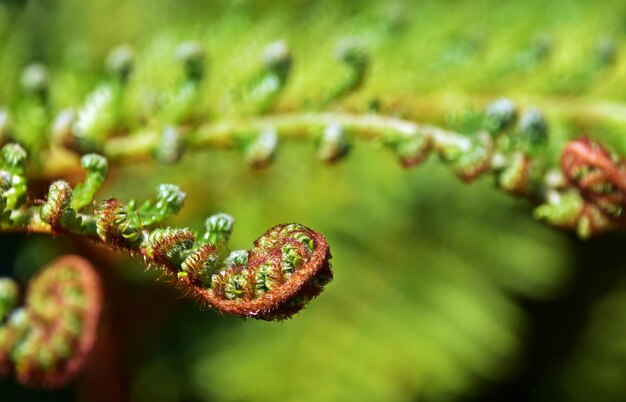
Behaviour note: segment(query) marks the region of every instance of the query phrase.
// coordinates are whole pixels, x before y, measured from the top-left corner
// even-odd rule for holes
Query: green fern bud
[[[22,147],[16,144],[6,144],[0,151],[0,219],[4,222],[10,222],[11,212],[19,207],[25,202],[26,198],[27,184],[25,174],[25,169],[26,153]]]
[[[156,159],[162,163],[173,164],[177,163],[180,159],[182,155],[184,146],[184,142],[179,129],[173,126],[166,126],[162,131],[155,153]]]
[[[188,41],[181,44],[176,50],[176,58],[183,64],[186,76],[187,79],[191,81],[201,81],[204,76],[205,62],[205,53],[201,43],[192,41]]]
[[[93,92],[88,96],[82,108],[78,111],[77,118],[73,126],[73,133],[82,142],[81,145],[88,147],[94,147],[105,137],[110,134],[110,130],[115,126],[118,117],[116,89],[109,85],[101,85]]]
[[[325,128],[319,142],[317,154],[318,158],[328,163],[333,163],[338,161],[348,154],[350,147],[344,128],[338,124],[331,124]]]
[[[165,221],[178,213],[183,205],[186,195],[178,186],[171,184],[160,184],[157,188],[157,193],[156,202],[152,206],[152,202],[148,201],[141,206],[138,213],[142,226],[147,227]]]
[[[278,144],[278,136],[275,129],[271,128],[268,128],[263,131],[255,138],[245,146],[245,160],[251,167],[260,169],[266,167],[272,160],[275,155]]]
[[[285,41],[275,41],[266,46],[261,56],[263,67],[250,81],[244,89],[241,95],[246,111],[250,113],[263,113],[271,109],[277,101],[280,94],[286,85],[292,65],[292,57],[288,46]]]
[[[88,96],[82,107],[78,110],[76,120],[73,126],[72,132],[83,149],[92,149],[99,150],[103,146],[102,142],[115,133],[122,124],[124,113],[124,94],[128,78],[132,70],[133,60],[132,50],[125,45],[112,50],[106,61],[106,67],[110,75],[109,79],[99,85]]]
[[[341,81],[336,89],[332,91],[323,103],[325,105],[338,101],[361,87],[364,81],[369,68],[369,58],[368,54],[360,40],[353,38],[345,38],[338,43],[336,50],[336,58],[350,69],[347,74]]]
[[[224,213],[219,213],[209,217],[205,223],[206,232],[203,236],[203,241],[215,245],[219,245],[227,242],[231,236],[234,225],[234,217]]]
[[[188,123],[191,119],[193,115],[194,109],[200,98],[200,85],[205,73],[205,59],[203,47],[199,42],[183,42],[176,50],[176,57],[182,63],[185,73],[184,79],[178,84],[176,88],[165,95],[162,103],[163,103],[159,118],[164,125],[179,125]],[[162,133],[165,142],[174,138],[169,134],[177,134],[179,133],[167,130]],[[167,143],[156,150],[158,156],[162,151],[165,155],[170,151],[162,147],[170,145]]]
[[[182,206],[186,196],[186,194],[180,190],[178,186],[171,184],[160,184],[157,189],[157,202],[154,207],[161,212],[162,215],[170,216],[178,213]]]
[[[86,154],[81,157],[81,163],[82,167],[86,172],[85,181],[75,187],[72,202],[72,208],[79,211],[86,206],[92,203],[96,193],[100,189],[106,178],[108,171],[108,164],[106,158],[96,154]]]
[[[15,210],[24,203],[26,198],[27,184],[25,169],[25,165],[27,157],[26,151],[19,144],[5,144],[0,151],[0,173],[2,177],[2,191],[0,198],[4,208],[10,214],[11,210]],[[5,221],[9,218],[2,216]]]
[[[25,163],[27,159],[27,154],[25,150],[18,144],[13,143],[11,144],[5,144],[0,151],[0,168],[6,170],[10,173],[19,175],[23,175],[25,170]]]
[[[515,121],[517,117],[517,108],[514,102],[507,98],[501,98],[491,103],[486,110],[486,115],[489,132],[496,132],[508,129]]]
[[[541,146],[545,145],[548,139],[548,125],[542,112],[536,108],[531,108],[526,110],[521,114],[519,122],[519,130],[522,137],[530,146]]]
[[[54,233],[60,233],[70,229],[77,228],[80,224],[80,218],[77,219],[76,212],[72,207],[72,190],[68,183],[62,180],[51,183],[46,201],[40,208],[40,216],[43,221],[49,223]]]
[[[70,109],[64,109],[55,118],[52,124],[51,138],[54,143],[58,144],[62,147],[70,150],[77,151],[79,150],[79,145],[76,137],[74,134],[73,127],[76,122],[76,114],[74,110]]]
[[[266,68],[276,73],[282,80],[286,80],[288,74],[292,64],[292,57],[287,42],[280,40],[269,44],[262,50],[262,60]]]
[[[89,173],[97,173],[101,177],[107,176],[108,168],[107,159],[100,155],[94,154],[86,154],[81,157],[81,167]]]
[[[364,46],[359,39],[350,37],[352,38],[345,38],[338,43],[336,51],[336,55],[337,59],[353,67],[360,72],[364,73],[368,66],[369,62],[369,56]]]

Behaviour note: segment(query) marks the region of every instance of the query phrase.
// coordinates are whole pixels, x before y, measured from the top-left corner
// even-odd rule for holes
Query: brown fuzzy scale
[[[63,211],[62,209],[63,205],[63,200],[66,199],[71,198],[71,190],[68,185],[68,187],[62,187],[63,194],[61,196],[60,194],[55,197],[54,200],[55,201],[53,211],[51,215],[48,220],[48,222],[54,234],[60,234],[65,233],[65,229],[63,227],[61,223],[61,218]]]
[[[103,202],[98,210],[96,214],[98,218],[98,229],[99,235],[102,241],[109,246],[116,249],[128,249],[128,240],[123,236],[118,227],[117,221],[119,213],[123,213],[123,203],[119,200],[113,198]]]
[[[48,222],[50,225],[53,234],[59,234],[63,233],[63,229],[60,223],[60,214],[59,210],[58,205],[55,205],[55,212],[50,218]]]
[[[92,266],[83,258],[76,256],[65,256],[56,260],[47,267],[43,269],[31,280],[26,297],[26,309],[29,319],[30,330],[37,329],[41,331],[42,341],[40,348],[51,347],[48,343],[54,336],[62,335],[70,339],[72,352],[70,357],[65,360],[59,358],[51,368],[42,367],[34,358],[16,362],[14,368],[18,381],[26,386],[41,388],[57,388],[63,386],[73,379],[83,366],[95,344],[100,316],[102,300],[99,279]],[[63,298],[63,292],[71,282],[79,286],[85,299],[80,306],[74,305]],[[60,319],[70,311],[80,316],[81,327],[77,334],[71,334]],[[55,271],[64,270],[69,268],[76,272],[76,278],[59,280],[54,277]],[[61,312],[53,317],[48,317],[51,303],[56,311]],[[35,296],[43,298],[37,302]],[[38,305],[45,300],[45,306]],[[33,292],[40,292],[37,296]]]
[[[202,277],[207,273],[203,272],[205,267],[205,262],[216,253],[217,249],[214,245],[207,243],[191,253],[185,260],[184,265],[184,269],[187,273],[189,282],[196,286],[202,286],[205,282],[205,278]]]
[[[200,286],[188,278],[181,278],[182,285],[189,288],[191,294],[204,303],[220,312],[266,320],[278,320],[288,318],[302,309],[307,302],[318,295],[326,284],[332,280],[332,272],[330,266],[331,255],[325,237],[303,226],[286,233],[281,232],[290,225],[283,224],[271,229],[255,242],[255,246],[250,252],[247,266],[236,266],[224,269],[217,273],[211,290]],[[282,272],[282,247],[288,243],[293,245],[302,261],[289,277]],[[271,288],[259,296],[256,291],[255,284],[256,276],[260,268],[267,264],[271,266],[270,277],[276,279]],[[225,294],[226,282],[235,275],[244,273],[245,279],[241,298],[229,300]],[[314,246],[313,251],[293,237],[297,233],[302,233],[312,239]]]
[[[176,274],[180,268],[180,263],[171,260],[167,255],[168,251],[184,243],[188,243],[191,245],[195,240],[195,234],[191,231],[187,229],[178,230],[169,235],[165,235],[159,238],[151,244],[151,247],[147,249],[142,249],[142,253],[151,263],[164,268],[171,273]]]

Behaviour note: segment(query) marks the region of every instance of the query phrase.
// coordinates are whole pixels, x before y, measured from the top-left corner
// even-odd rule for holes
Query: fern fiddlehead
[[[415,71],[412,78],[397,67],[397,57],[381,54],[381,47],[373,43],[373,57],[361,52],[363,62],[338,55],[342,65],[318,80],[305,78],[322,89],[316,94],[315,90],[304,94],[291,90],[305,80],[295,76],[308,69],[308,54],[319,56],[311,47],[324,46],[324,33],[315,35],[314,44],[304,51],[306,42],[295,36],[293,57],[288,47],[288,67],[282,77],[273,68],[270,56],[263,59],[251,80],[244,80],[242,86],[227,90],[235,98],[232,103],[224,102],[213,89],[229,86],[230,75],[213,76],[213,60],[225,65],[223,53],[212,55],[214,43],[226,41],[224,37],[213,37],[196,48],[211,54],[210,74],[205,74],[203,66],[185,66],[185,57],[180,57],[182,79],[171,80],[173,87],[155,95],[153,105],[144,108],[134,105],[144,72],[139,64],[139,74],[131,76],[131,68],[118,68],[130,85],[120,86],[116,96],[125,100],[128,110],[107,122],[106,115],[115,116],[114,101],[99,110],[104,116],[96,116],[92,132],[86,136],[71,114],[60,115],[53,132],[60,135],[52,141],[71,152],[62,154],[74,157],[75,163],[71,167],[78,166],[79,156],[87,152],[105,154],[113,165],[144,158],[166,163],[175,163],[186,154],[200,148],[224,148],[239,151],[251,166],[259,168],[270,165],[285,141],[300,140],[315,143],[317,157],[324,161],[337,162],[358,148],[358,141],[367,141],[391,150],[405,166],[414,166],[432,156],[439,158],[464,182],[487,176],[494,179],[497,187],[511,194],[528,198],[541,205],[534,214],[555,224],[577,230],[583,237],[621,226],[621,190],[608,187],[616,177],[597,178],[598,173],[590,172],[590,178],[582,177],[583,173],[569,174],[563,165],[551,166],[542,145],[546,132],[541,116],[536,112],[518,113],[514,104],[505,101],[491,112],[494,120],[476,130],[442,125],[443,131],[454,135],[433,131],[425,135],[401,135],[393,129],[370,130],[367,118],[373,116],[384,121],[400,120],[414,126],[422,126],[419,121],[430,122],[438,119],[413,114],[415,104],[418,108],[453,108],[446,99],[439,105],[432,105],[428,94],[420,99],[429,88],[442,84],[443,92],[452,88],[469,103],[484,104],[484,93],[489,96],[507,93],[539,105],[549,119],[554,118],[553,111],[561,107],[563,99],[535,87],[561,57],[563,39],[553,32],[540,36],[520,53],[504,56],[498,53],[498,24],[481,24],[480,31],[489,35],[474,42],[460,37],[461,49],[449,57],[463,69],[454,76],[455,70],[441,62],[435,74],[417,65],[431,65],[438,62],[436,52],[421,52],[419,48],[440,47],[431,43],[439,35],[413,29],[417,25],[429,27],[429,19],[438,20],[427,12],[417,17],[409,13],[411,6],[398,3],[398,16],[392,21],[373,19],[367,38],[379,43],[386,41],[395,43],[383,51],[390,53],[402,53],[402,45],[408,47],[405,52],[421,56],[402,60],[402,68]],[[200,299],[214,297],[213,302],[231,302],[240,309],[246,301],[262,297],[275,289],[279,277],[276,263],[269,268],[266,263],[258,267],[247,260],[254,252],[240,251],[226,256],[220,235],[206,236],[203,232],[163,227],[163,221],[153,221],[160,212],[137,211],[142,204],[112,199],[98,204],[93,212],[90,206],[94,198],[90,191],[59,183],[49,197],[47,211],[39,210],[40,219],[30,219],[31,214],[29,201],[6,210],[8,215],[2,226],[8,230],[21,230],[20,222],[29,222],[30,230],[61,234],[86,235],[96,241],[143,256],[150,265],[159,266],[175,275],[177,282],[187,290],[195,283],[200,289]],[[40,120],[21,117],[26,113],[11,105],[14,120],[22,122],[17,131],[4,130],[8,125],[0,122],[0,131],[7,141],[19,140],[34,160],[47,161],[46,156],[40,156],[34,141],[24,141],[32,136],[23,132],[44,133],[48,128],[45,112],[52,115],[55,106],[76,106],[82,117],[90,117],[85,99],[67,99],[55,105],[57,85],[50,87],[46,105],[40,101],[42,97],[30,92],[30,112]],[[309,254],[288,242],[279,250],[285,264],[284,275],[290,274]],[[605,43],[589,59],[598,71],[615,64],[615,52],[621,45]],[[212,144],[199,141],[196,134],[200,129],[209,131],[221,125],[231,126],[221,139]],[[532,73],[533,78],[517,77],[506,72],[498,77],[489,64],[495,64],[490,56],[496,56],[510,64],[514,73]],[[447,77],[453,82],[472,75],[472,66],[491,81],[505,84],[471,83],[467,85],[448,84]],[[385,88],[379,84],[369,85],[367,74],[377,75],[382,71],[392,81],[400,81]],[[593,161],[578,157],[571,163],[588,166],[587,170],[616,171],[610,165],[596,166]],[[250,63],[229,43],[217,45],[248,65],[255,64],[251,56]],[[304,114],[313,116],[309,122],[300,121],[292,131],[280,123],[281,119],[302,120]],[[56,179],[59,175],[49,169],[35,169],[33,174]],[[354,22],[346,19],[341,29],[351,33],[360,31]],[[584,98],[571,101],[585,116],[588,111]],[[579,76],[590,83],[598,75],[585,69]],[[128,54],[120,53],[118,65],[130,67]],[[444,27],[446,38],[452,31],[446,21],[441,19],[440,26]],[[375,326],[375,317],[368,311],[368,329]],[[480,66],[463,63],[464,58],[480,60]],[[568,143],[563,154],[580,152]],[[330,75],[346,72],[339,84]],[[572,129],[570,136],[595,131]],[[600,89],[589,97],[606,96],[607,92]],[[50,77],[54,78],[59,66],[51,65]],[[107,77],[97,85],[113,83],[114,78]],[[426,46],[419,42],[419,36],[426,37],[430,43]],[[387,89],[404,85],[397,94]],[[569,27],[559,24],[559,31],[569,32]],[[145,53],[139,52],[137,61],[142,64]],[[549,140],[562,141],[561,132]],[[438,364],[432,354],[424,360]],[[353,125],[350,120],[364,120],[362,125]],[[65,172],[61,172],[60,177],[72,177],[72,172]],[[555,31],[551,20],[544,29]],[[612,29],[608,19],[601,29]],[[95,110],[97,97],[89,97]],[[609,86],[617,81],[608,79],[603,85]],[[199,90],[198,82],[210,83]],[[614,168],[622,163],[614,158]],[[412,83],[415,76],[422,84]],[[488,57],[474,57],[488,52]],[[328,121],[317,125],[327,115]],[[524,93],[530,87],[534,94]],[[277,399],[273,391],[270,399]],[[611,78],[622,78],[618,73]],[[439,379],[435,369],[434,380]]]
[[[114,161],[151,157],[167,163],[176,163],[185,148],[240,149],[250,166],[261,168],[271,163],[280,140],[303,139],[317,142],[319,159],[333,163],[346,156],[354,140],[361,139],[380,144],[395,153],[404,167],[416,166],[434,152],[462,181],[469,182],[490,172],[498,188],[514,195],[530,198],[541,203],[534,215],[558,226],[574,229],[583,237],[623,226],[621,189],[624,172],[600,151],[581,152],[581,140],[572,141],[564,150],[561,172],[548,169],[544,161],[548,132],[547,122],[539,109],[528,109],[519,114],[515,104],[507,99],[500,99],[488,106],[477,129],[467,134],[377,113],[315,112],[269,114],[286,84],[294,61],[285,41],[271,43],[264,51],[262,68],[238,96],[244,112],[222,121],[204,122],[191,115],[199,96],[199,85],[205,77],[204,49],[200,43],[188,42],[179,47],[177,54],[184,71],[184,78],[170,95],[163,98],[155,118],[163,128],[157,136],[152,132],[124,135],[129,125],[121,113],[121,104],[134,62],[129,48],[119,48],[112,53],[107,62],[110,78],[90,95],[74,121],[69,115],[55,122],[56,138],[73,137],[71,149],[85,151],[96,149]],[[175,277],[179,285],[207,305],[227,313],[265,319],[285,319],[299,310],[331,280],[329,248],[323,236],[298,225],[279,225],[258,239],[251,250],[225,256],[224,245],[232,229],[232,218],[222,214],[209,218],[203,235],[190,229],[162,227],[163,223],[180,211],[185,195],[177,186],[159,185],[156,199],[142,204],[110,199],[91,207],[95,194],[104,182],[108,169],[107,159],[96,154],[85,154],[80,161],[86,173],[84,182],[73,188],[63,180],[52,183],[43,206],[23,205],[26,192],[25,162],[26,154],[18,145],[10,144],[2,149],[3,229],[83,236],[142,257],[150,265],[158,267]],[[347,80],[321,103],[327,106],[355,91],[364,83],[369,66],[369,56],[356,41],[346,41],[339,48],[337,57],[351,69]],[[604,173],[579,179],[580,170]]]
[[[332,278],[328,244],[323,236],[301,225],[279,225],[260,238],[250,252],[235,251],[231,256],[225,256],[225,246],[233,229],[234,219],[227,214],[217,214],[207,219],[204,231],[196,233],[192,229],[163,227],[163,222],[179,213],[186,195],[176,185],[166,184],[158,185],[156,198],[138,205],[134,199],[126,203],[116,199],[105,200],[92,208],[93,198],[105,179],[108,170],[106,158],[93,154],[86,154],[80,159],[86,173],[84,181],[73,188],[65,181],[59,180],[51,184],[45,201],[40,205],[23,202],[27,184],[24,175],[25,151],[15,144],[8,144],[0,150],[6,180],[4,205],[10,208],[3,226],[5,230],[74,235],[97,241],[109,247],[141,256],[148,265],[156,267],[173,276],[179,286],[208,306],[226,313],[269,320],[288,318],[302,309],[308,301],[319,294],[322,289]]]
[[[172,97],[167,97],[156,117],[165,125],[158,135],[149,130],[143,133],[109,136],[106,127],[97,130],[102,139],[98,142],[100,151],[115,163],[153,157],[165,163],[176,163],[186,149],[239,149],[249,166],[263,168],[272,162],[280,142],[288,140],[307,140],[316,143],[318,157],[325,162],[335,162],[346,156],[356,140],[363,140],[382,145],[395,153],[404,167],[414,166],[425,160],[430,153],[435,153],[462,181],[469,182],[488,173],[494,174],[496,186],[506,192],[531,199],[540,204],[535,213],[536,217],[565,228],[576,229],[579,235],[585,237],[622,226],[621,208],[592,205],[606,202],[607,197],[589,197],[589,191],[578,187],[574,181],[564,178],[568,165],[551,168],[547,162],[548,122],[538,108],[529,108],[520,112],[511,100],[503,98],[489,104],[479,116],[473,130],[466,134],[379,113],[357,114],[342,112],[306,112],[270,113],[287,81],[293,62],[290,50],[283,40],[268,45],[263,54],[263,66],[257,76],[244,86],[237,101],[243,105],[243,113],[232,115],[224,120],[204,122],[190,116],[199,95],[199,84],[205,77],[204,49],[200,43],[188,42],[179,47],[177,55],[183,68],[185,77]],[[74,218],[71,211],[54,217],[66,220],[65,227],[74,219],[75,230],[95,225],[99,228],[99,236],[115,247],[141,244],[136,227],[155,224],[146,209],[135,215],[133,203],[124,206],[113,200],[101,205],[99,210],[106,220],[78,216]],[[351,68],[350,78],[321,103],[327,105],[336,102],[361,86],[368,72],[369,58],[363,47],[354,40],[346,40],[339,46],[338,58]],[[88,172],[87,179],[72,198],[73,209],[79,209],[92,198],[106,173],[106,164],[93,155],[90,160],[83,159],[84,167]],[[114,82],[123,83],[129,79],[132,63],[130,50],[115,50],[108,63]],[[59,183],[54,186],[46,208],[42,210],[44,219],[62,194],[69,198],[70,189]],[[563,150],[563,158],[567,158],[580,142],[574,141]],[[125,86],[118,84],[116,88],[121,96]],[[624,176],[619,169],[612,177]],[[50,221],[50,225],[58,230],[58,223]]]
[[[329,262],[330,252],[325,239],[317,233],[299,224],[284,224],[273,228],[257,240],[250,251],[238,250],[230,254],[224,261],[224,266],[207,277],[210,270],[206,269],[207,256],[216,249],[210,242],[187,257],[184,263],[183,281],[190,283],[192,294],[209,305],[221,311],[238,315],[267,319],[279,319],[289,317],[301,309],[308,301],[317,296],[332,278],[332,273]],[[202,286],[208,282],[212,283],[210,287]]]
[[[626,191],[626,166],[623,158],[611,153],[600,144],[584,137],[568,144],[563,151],[561,159],[561,167],[567,184],[557,192],[553,192],[548,199],[549,203],[537,209],[536,215],[563,227],[575,229],[580,236],[585,237],[607,230],[623,228],[626,224],[623,211],[625,204],[624,191]]]
[[[0,375],[14,374],[20,383],[32,387],[53,388],[62,386],[71,380],[80,370],[88,357],[95,344],[101,312],[102,298],[98,276],[91,265],[85,260],[76,256],[65,256],[44,267],[30,282],[26,293],[23,307],[15,308],[19,297],[17,286],[11,279],[0,279],[0,306],[3,317],[0,321]]]

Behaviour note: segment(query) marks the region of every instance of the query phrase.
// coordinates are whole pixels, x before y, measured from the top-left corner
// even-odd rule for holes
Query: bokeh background
[[[465,186],[433,158],[418,168],[405,171],[381,144],[357,143],[347,160],[329,167],[316,160],[313,143],[281,144],[275,163],[263,171],[250,170],[237,152],[203,151],[188,153],[177,166],[146,162],[116,167],[99,197],[149,198],[158,182],[176,182],[189,195],[182,213],[172,223],[200,227],[205,217],[221,210],[237,218],[231,246],[244,249],[269,227],[281,222],[298,221],[326,235],[332,248],[335,281],[297,317],[281,323],[247,321],[201,310],[170,287],[157,272],[145,270],[140,261],[77,240],[29,235],[1,235],[0,273],[25,283],[34,272],[57,255],[72,252],[87,256],[99,270],[106,284],[106,317],[96,358],[72,386],[53,392],[26,390],[9,379],[0,380],[0,400],[5,401],[360,401],[625,401],[626,392],[626,236],[616,233],[585,241],[532,220],[531,204],[499,193],[487,177]],[[19,78],[24,65],[38,61],[50,67],[52,104],[55,110],[78,105],[103,76],[106,52],[122,43],[135,47],[138,61],[129,87],[128,114],[141,113],[153,94],[173,87],[182,74],[174,56],[176,45],[185,40],[200,40],[208,55],[207,81],[197,109],[213,120],[229,113],[225,95],[259,69],[259,54],[264,45],[280,38],[289,42],[295,66],[275,113],[302,110],[333,88],[345,73],[332,54],[343,37],[358,37],[370,51],[372,67],[363,88],[330,108],[360,113],[376,102],[382,113],[464,129],[474,112],[493,99],[506,95],[523,105],[538,105],[546,114],[555,151],[568,138],[590,132],[624,152],[626,140],[626,1],[591,1],[323,1],[30,0],[0,1],[0,104],[8,108],[20,98]]]

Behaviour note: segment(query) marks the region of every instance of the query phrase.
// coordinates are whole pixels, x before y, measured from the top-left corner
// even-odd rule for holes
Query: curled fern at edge
[[[41,270],[31,279],[26,293],[24,306],[13,310],[4,323],[0,323],[0,375],[6,375],[13,372],[19,382],[27,386],[39,388],[58,388],[70,382],[83,367],[95,345],[101,313],[102,298],[99,278],[94,269],[87,261],[77,256],[70,255],[59,258]],[[4,288],[11,283],[8,279],[3,279]]]

